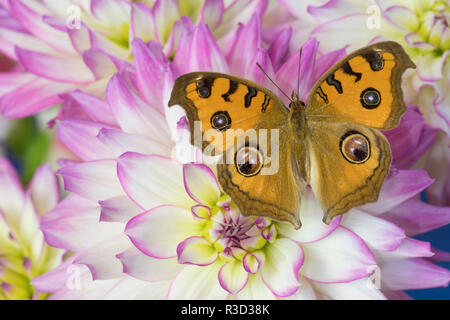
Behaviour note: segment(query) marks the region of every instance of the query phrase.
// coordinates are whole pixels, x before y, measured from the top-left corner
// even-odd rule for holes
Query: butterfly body
[[[280,98],[269,90],[248,80],[226,74],[207,72],[197,72],[186,74],[176,79],[169,105],[181,105],[186,112],[190,127],[192,144],[201,147],[204,153],[222,156],[222,162],[217,165],[217,175],[222,188],[234,201],[243,215],[261,216],[292,223],[296,229],[301,226],[299,216],[302,194],[307,186],[311,187],[324,212],[324,222],[329,223],[332,218],[364,203],[376,201],[382,184],[389,171],[391,156],[389,143],[377,129],[389,129],[396,126],[405,110],[400,84],[402,72],[415,65],[396,42],[381,42],[356,51],[338,63],[321,77],[311,90],[305,104],[294,92],[287,108]]]

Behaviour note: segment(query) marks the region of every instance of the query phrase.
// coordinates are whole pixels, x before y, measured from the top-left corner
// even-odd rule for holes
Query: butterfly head
[[[300,100],[298,93],[294,91],[292,91],[291,96],[291,101],[289,105],[289,108],[292,109],[302,109],[305,107],[305,103],[304,102]]]

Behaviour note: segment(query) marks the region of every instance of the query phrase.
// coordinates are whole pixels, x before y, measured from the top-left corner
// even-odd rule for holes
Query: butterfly
[[[343,214],[352,208],[378,199],[380,189],[389,171],[391,160],[391,152],[389,143],[380,131],[396,127],[407,108],[404,102],[401,87],[401,76],[407,68],[415,68],[414,64],[401,46],[397,42],[387,41],[373,44],[353,52],[337,63],[324,74],[311,89],[305,104],[294,92],[288,107],[271,91],[251,81],[227,74],[210,72],[195,72],[182,75],[176,79],[172,90],[169,106],[180,105],[186,113],[191,134],[191,143],[201,148],[204,153],[209,150],[211,155],[220,155],[224,161],[217,163],[217,175],[224,192],[229,195],[244,216],[258,216],[289,222],[297,229],[301,226],[299,210],[303,191],[310,185],[324,213],[323,221],[329,224],[333,217]],[[240,139],[250,131],[267,136],[273,143],[262,143],[262,139]],[[262,174],[274,165],[273,159],[277,159],[277,168],[269,174]]]

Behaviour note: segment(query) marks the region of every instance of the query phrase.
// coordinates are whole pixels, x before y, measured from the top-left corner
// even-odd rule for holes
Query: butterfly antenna
[[[292,102],[292,99],[277,85],[264,70],[261,65],[257,62],[256,63],[256,64],[266,76],[275,86],[276,87],[278,88],[281,93],[285,96]]]
[[[299,96],[300,80],[301,63],[302,49],[301,47],[300,49],[299,56],[298,71],[298,75],[297,92],[297,97]]]

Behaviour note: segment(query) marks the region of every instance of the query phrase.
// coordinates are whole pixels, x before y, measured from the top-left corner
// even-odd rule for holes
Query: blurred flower
[[[62,261],[63,250],[52,248],[45,243],[43,235],[39,227],[39,222],[43,214],[54,208],[59,200],[59,185],[56,177],[50,167],[46,165],[40,167],[26,190],[23,190],[19,179],[11,164],[4,158],[0,158],[0,299],[26,299],[45,298],[45,294],[40,295],[30,283],[32,279],[58,266]]]
[[[60,140],[79,157],[79,161],[60,161],[60,172],[69,196],[43,218],[41,227],[49,244],[75,252],[74,257],[64,265],[34,280],[33,284],[43,292],[53,292],[53,299],[120,298],[144,298],[215,299],[231,297],[253,299],[291,298],[296,299],[383,299],[387,297],[404,297],[402,290],[446,286],[450,278],[450,272],[425,260],[433,254],[428,243],[415,240],[409,237],[445,225],[450,219],[450,209],[434,207],[416,199],[417,194],[433,183],[425,171],[394,169],[384,185],[378,202],[358,208],[326,225],[322,221],[322,211],[309,188],[302,198],[301,218],[303,224],[300,230],[294,230],[291,225],[261,218],[241,216],[232,202],[221,190],[213,169],[197,162],[200,154],[189,146],[189,135],[182,112],[166,108],[174,79],[182,73],[200,70],[230,72],[253,80],[279,93],[254,63],[259,62],[267,73],[277,81],[283,91],[291,92],[297,79],[299,47],[292,56],[288,50],[292,31],[288,28],[279,30],[279,35],[264,49],[261,16],[255,13],[246,25],[239,25],[227,42],[231,44],[221,49],[207,26],[202,24],[181,33],[179,46],[171,62],[156,41],[145,42],[135,39],[132,43],[134,66],[115,74],[108,83],[105,100],[77,91],[67,95],[58,126]],[[300,96],[304,97],[316,81],[325,71],[346,54],[345,48],[319,55],[319,43],[312,38],[303,45]],[[409,149],[417,143],[394,133],[390,139],[401,167],[407,167],[415,161],[407,159]],[[411,108],[409,118],[415,123],[423,141],[434,140],[433,131],[426,128]],[[67,286],[68,269],[79,269],[79,284],[76,288]],[[426,150],[418,150],[415,158]]]
[[[253,12],[263,13],[267,6],[267,0],[244,0],[233,3],[225,8],[222,0],[190,1],[164,0],[151,1],[111,0],[89,0],[85,1],[71,0],[49,1],[29,0],[9,0],[0,2],[0,51],[18,64],[12,71],[0,73],[0,113],[5,117],[11,118],[22,117],[36,113],[44,109],[61,103],[65,94],[78,90],[97,96],[103,97],[108,80],[115,72],[123,70],[129,67],[133,57],[130,51],[132,41],[138,38],[144,41],[154,40],[164,51],[167,56],[171,56],[177,46],[182,30],[193,30],[193,23],[186,15],[196,21],[208,23],[215,30],[217,35],[226,36],[228,30],[239,22],[247,22]]]

